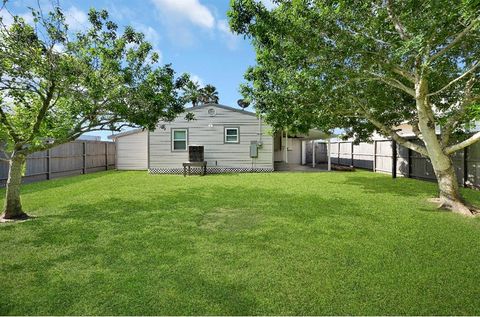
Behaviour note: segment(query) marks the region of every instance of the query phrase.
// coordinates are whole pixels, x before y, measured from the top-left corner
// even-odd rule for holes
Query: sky
[[[93,0],[60,0],[61,7],[65,10],[67,22],[72,30],[84,29],[88,23],[87,14],[89,8],[105,9],[110,13],[110,18],[118,24],[120,28],[130,25],[145,34],[147,40],[153,44],[154,48],[160,55],[162,64],[171,63],[174,69],[179,73],[189,73],[192,79],[196,80],[202,85],[211,84],[215,86],[219,93],[220,103],[230,106],[237,106],[237,100],[242,97],[239,92],[239,85],[244,82],[243,75],[247,67],[255,64],[255,55],[249,40],[231,33],[229,28],[226,14],[229,8],[229,0]],[[36,6],[37,1],[29,0],[9,0],[9,9],[16,14],[22,15],[27,14],[29,6]],[[257,0],[263,2],[269,8],[273,7],[271,0]],[[47,7],[50,2],[46,0],[40,0],[41,5]],[[104,137],[109,133],[100,133]]]

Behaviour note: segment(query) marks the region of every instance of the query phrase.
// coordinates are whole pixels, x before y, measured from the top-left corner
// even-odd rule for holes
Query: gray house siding
[[[203,145],[208,172],[230,172],[273,171],[273,137],[267,133],[270,128],[264,124],[261,124],[262,136],[259,132],[260,128],[259,120],[253,113],[229,108],[225,106],[215,105],[206,105],[187,110],[195,114],[195,120],[191,121],[184,120],[185,114],[180,115],[174,122],[160,122],[156,130],[150,132],[149,143],[149,172],[154,173],[179,173],[183,171],[182,163],[188,161],[188,151],[172,151],[172,129],[188,129],[188,145]],[[239,128],[239,143],[225,143],[225,129],[230,127]],[[260,141],[264,144],[259,149],[257,158],[250,158],[250,145],[252,141]],[[215,115],[211,116],[208,112],[211,108],[215,109]]]

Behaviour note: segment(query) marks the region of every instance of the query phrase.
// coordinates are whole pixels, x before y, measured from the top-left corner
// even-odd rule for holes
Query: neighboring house
[[[204,146],[204,155],[209,173],[235,172],[273,172],[273,138],[270,132],[270,127],[264,124],[254,113],[216,104],[206,104],[188,109],[171,122],[159,122],[155,131],[144,131],[137,129],[110,136],[117,142],[117,168],[125,170],[134,169],[143,169],[155,174],[175,174],[183,172],[182,163],[188,161],[188,145],[199,145]],[[196,119],[188,121],[184,118],[187,112],[193,113]],[[255,155],[251,155],[251,145],[257,146],[259,152]]]
[[[101,141],[101,136],[93,135],[81,135],[81,136],[77,138],[77,140],[86,141]]]

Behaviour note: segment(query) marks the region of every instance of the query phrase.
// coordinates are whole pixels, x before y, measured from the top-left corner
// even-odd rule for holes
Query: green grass
[[[152,176],[142,172],[107,172],[27,185],[23,189],[24,209],[38,218],[27,222],[0,226],[0,314],[31,315],[137,315],[190,315],[249,315],[253,314],[364,315],[480,315],[480,218],[470,219],[450,213],[437,211],[425,199],[436,194],[436,184],[408,179],[393,180],[387,176],[366,172],[344,173],[291,173],[212,175],[204,177]],[[480,192],[464,190],[464,195],[480,206]]]

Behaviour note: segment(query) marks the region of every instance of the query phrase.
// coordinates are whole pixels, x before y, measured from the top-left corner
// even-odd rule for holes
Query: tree
[[[217,88],[212,85],[208,84],[200,90],[201,97],[200,99],[202,103],[206,104],[213,103],[217,103],[218,105],[219,100]]]
[[[13,23],[8,25],[0,19],[0,135],[4,141],[9,170],[4,211],[2,217],[6,219],[17,219],[27,217],[22,208],[20,196],[20,187],[23,168],[27,154],[53,147],[74,140],[85,132],[103,130],[118,130],[126,126],[136,126],[154,130],[158,120],[171,120],[183,111],[183,100],[179,95],[179,91],[187,81],[186,75],[175,79],[175,73],[170,65],[157,67],[158,56],[142,34],[127,26],[121,34],[116,24],[109,20],[107,12],[91,9],[89,13],[90,26],[88,30],[74,34],[68,30],[62,10],[58,6],[45,15],[41,10],[32,9],[33,25],[28,24],[19,16],[12,16]],[[5,3],[1,10],[7,10]]]
[[[190,102],[191,102],[193,107],[196,107],[198,103],[201,98],[201,91],[200,87],[198,83],[193,81],[189,81],[184,88],[184,97]]]
[[[250,84],[243,85],[242,90],[245,96],[255,102],[257,109],[267,115],[267,119],[274,127],[290,126],[305,130],[310,127],[332,128],[341,127],[346,128],[350,136],[365,138],[375,130],[404,146],[428,158],[432,164],[438,181],[440,206],[467,215],[478,212],[474,207],[465,202],[460,193],[452,161],[454,153],[480,140],[480,133],[468,134],[469,122],[480,119],[480,89],[478,84],[480,73],[480,3],[471,0],[459,1],[400,1],[388,0],[366,1],[343,0],[339,1],[301,0],[297,1],[275,0],[278,6],[269,10],[259,2],[252,0],[232,0],[229,15],[231,29],[251,38],[256,51],[257,65],[249,69],[245,75]],[[415,142],[400,136],[394,128],[404,122],[411,123],[419,141]],[[435,134],[439,126],[441,134]]]

